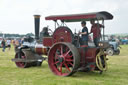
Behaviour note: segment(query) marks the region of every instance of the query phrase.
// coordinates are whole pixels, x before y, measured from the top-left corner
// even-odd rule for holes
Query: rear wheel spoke
[[[63,55],[63,46],[61,44],[61,55]]]
[[[53,64],[55,64],[59,63],[59,61],[57,61]]]
[[[59,67],[60,69],[61,75],[62,73],[62,62]]]
[[[55,60],[59,59],[58,58],[58,56],[55,56]]]
[[[72,51],[70,50],[67,52],[66,52],[65,56],[66,56]]]
[[[59,57],[59,56],[56,52],[55,57]]]
[[[66,56],[69,58],[70,58],[74,57],[71,55]]]
[[[68,64],[71,65],[73,68],[73,64],[71,63]]]
[[[70,59],[66,59],[66,61],[72,62],[74,60]]]
[[[70,68],[68,67],[66,63],[64,64],[66,68],[67,69],[71,72]]]

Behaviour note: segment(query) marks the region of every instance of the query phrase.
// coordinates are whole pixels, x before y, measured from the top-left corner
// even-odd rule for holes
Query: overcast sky
[[[114,19],[113,20],[105,21],[105,28],[106,34],[121,33],[128,33],[128,21],[127,23],[128,17],[128,0],[0,0],[0,32],[7,33],[18,33],[23,34],[30,33],[30,32],[34,33],[34,20],[33,15],[36,14],[40,14],[41,16],[41,21],[40,28],[42,29],[43,27],[48,25],[53,31],[54,29],[54,22],[52,21],[45,21],[44,17],[46,16],[58,14],[71,14],[84,13],[102,11],[107,11],[114,15]],[[76,29],[79,30],[81,29],[80,21],[79,23],[75,23],[67,24],[72,30]],[[87,22],[89,31],[90,31],[90,24],[91,23]]]

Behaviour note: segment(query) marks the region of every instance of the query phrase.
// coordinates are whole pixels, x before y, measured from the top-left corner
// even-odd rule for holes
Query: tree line
[[[34,34],[33,33],[21,34],[15,34],[3,33],[5,34],[1,33],[0,32],[0,37],[8,38],[12,38],[19,37],[19,38],[27,36],[34,36]]]

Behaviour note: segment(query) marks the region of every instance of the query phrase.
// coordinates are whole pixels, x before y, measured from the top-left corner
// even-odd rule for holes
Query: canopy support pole
[[[56,28],[56,24],[57,24],[59,28],[59,25],[56,19],[55,21],[54,19],[55,23],[55,30]]]
[[[104,24],[104,19],[102,19],[103,31],[103,39],[105,42],[105,36],[104,27],[105,29]]]
[[[98,26],[99,27],[97,28],[101,30],[99,24],[100,26],[99,20],[96,18]],[[99,35],[101,35],[100,39],[102,42],[102,34]],[[100,33],[101,33],[101,32],[100,31]]]

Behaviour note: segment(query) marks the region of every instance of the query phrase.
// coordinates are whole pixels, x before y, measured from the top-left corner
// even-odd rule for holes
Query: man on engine
[[[87,47],[88,43],[88,28],[86,27],[86,23],[87,22],[83,21],[81,23],[82,28],[83,26],[82,32],[78,33],[82,35],[81,42],[81,44],[82,46],[86,45]]]
[[[104,26],[98,23],[95,23],[95,20],[91,20],[90,23],[92,24],[91,28],[91,32],[89,33],[93,33],[93,40],[96,47],[98,47],[98,44],[100,40],[101,36],[101,28],[103,27],[104,29]]]
[[[85,47],[88,47],[88,28],[86,27],[86,23],[87,22],[83,21],[81,23],[82,28],[83,26],[82,32],[78,33],[82,35],[82,37],[80,41],[81,41],[81,45],[82,49],[80,49],[84,52],[83,53],[82,57],[83,61],[82,60],[83,66],[77,70],[82,71],[86,71],[85,62],[86,50],[88,49]]]

